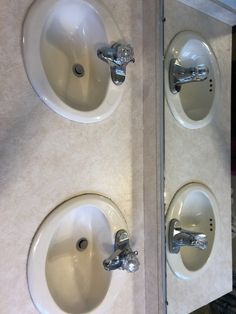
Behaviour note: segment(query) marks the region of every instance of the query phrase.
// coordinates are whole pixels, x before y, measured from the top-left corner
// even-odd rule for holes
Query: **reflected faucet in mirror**
[[[181,89],[181,85],[193,82],[200,82],[206,80],[208,76],[209,72],[209,71],[208,67],[204,64],[200,64],[195,67],[184,67],[181,63],[179,59],[174,58],[170,60],[169,75],[169,81],[170,89],[173,94],[179,93]]]
[[[175,254],[179,253],[181,247],[192,247],[197,248],[201,250],[206,250],[208,247],[208,243],[207,236],[204,234],[200,232],[195,232],[182,229],[179,220],[175,219],[170,220],[169,229],[169,249],[170,253],[174,253]]]

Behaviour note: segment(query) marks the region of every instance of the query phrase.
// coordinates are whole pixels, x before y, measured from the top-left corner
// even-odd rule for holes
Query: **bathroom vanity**
[[[231,27],[185,4],[186,0],[35,0],[10,1],[2,0],[0,16],[1,65],[0,132],[0,213],[1,241],[0,280],[1,286],[0,313],[49,314],[67,313],[120,314],[186,314],[230,291],[232,287],[231,261],[230,136],[230,79]]]

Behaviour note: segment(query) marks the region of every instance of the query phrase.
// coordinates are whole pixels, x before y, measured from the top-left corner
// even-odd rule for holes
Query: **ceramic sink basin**
[[[218,64],[215,56],[211,48],[201,36],[191,31],[184,31],[179,33],[178,33],[170,43],[165,56],[165,96],[171,112],[176,120],[183,126],[187,128],[194,129],[200,128],[205,126],[211,122],[219,98],[220,86],[220,76]],[[170,89],[169,77],[170,63],[172,59],[177,59],[185,68],[194,67],[204,64],[208,68],[209,72],[207,78],[203,81],[197,82],[193,82],[182,85],[180,92],[173,94]]]
[[[169,252],[168,244],[166,249],[168,265],[176,276],[182,279],[189,279],[198,277],[208,268],[212,260],[214,260],[215,249],[215,245],[218,235],[218,206],[214,195],[206,186],[196,183],[192,183],[184,186],[177,192],[171,202],[166,215],[166,230],[167,244],[168,242],[169,233],[168,235],[170,221],[173,219],[177,219],[181,223],[181,227],[186,230],[193,232],[203,233],[207,236],[208,246],[206,250],[202,250],[192,247],[181,247],[180,251],[177,255]]]
[[[108,199],[104,197],[92,194],[87,194],[76,197],[62,204],[49,214],[40,226],[32,242],[28,259],[27,274],[30,293],[33,301],[39,312],[43,314],[50,313],[56,314],[69,313],[73,314],[88,313],[107,313],[109,308],[124,282],[126,276],[125,272],[119,271],[107,272],[103,266],[103,260],[109,256],[113,250],[114,238],[117,231],[121,229],[127,230],[127,225],[117,206]]]
[[[36,0],[30,8],[24,22],[23,33],[23,55],[26,71],[29,79],[34,89],[40,97],[43,102],[60,115],[72,120],[85,123],[100,121],[110,115],[119,104],[123,91],[123,87],[117,87],[111,82],[109,66],[102,61],[97,56],[97,49],[108,46],[113,42],[121,40],[121,36],[111,16],[105,8],[99,1],[89,0]]]

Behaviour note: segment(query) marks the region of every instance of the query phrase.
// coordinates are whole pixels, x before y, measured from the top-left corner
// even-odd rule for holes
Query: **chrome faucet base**
[[[177,254],[179,253],[181,247],[192,247],[197,248],[201,250],[206,250],[208,247],[208,242],[207,237],[206,235],[202,233],[194,232],[182,229],[179,220],[175,219],[170,220],[169,229],[169,233],[168,238],[169,242],[168,244],[170,253]]]
[[[135,63],[133,48],[129,45],[127,44],[115,43],[110,47],[105,47],[97,50],[97,56],[102,60],[110,65],[111,77],[112,80],[114,84],[119,86],[120,85],[125,81],[126,73],[126,66],[131,62]]]
[[[114,253],[108,258],[103,261],[103,265],[105,270],[109,271],[118,269],[125,270],[128,272],[132,273],[138,270],[140,264],[137,257],[138,253],[137,251],[132,251],[130,247],[129,238],[127,231],[123,230],[120,230],[116,233],[115,238]]]
[[[174,94],[179,93],[181,89],[181,85],[193,82],[199,82],[203,81],[208,78],[207,77],[209,73],[209,70],[207,66],[203,64],[200,64],[195,67],[191,67],[187,68],[181,65],[181,63],[178,59],[174,58],[170,60],[169,73],[169,81],[170,91]]]

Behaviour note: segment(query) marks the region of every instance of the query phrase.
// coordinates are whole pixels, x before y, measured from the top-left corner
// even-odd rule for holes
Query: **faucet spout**
[[[111,66],[110,71],[111,69],[111,75],[112,81],[113,81],[115,85],[120,85],[125,81],[126,73],[126,67],[122,66]]]
[[[115,249],[111,256],[103,261],[103,265],[105,270],[110,271],[118,269],[126,270],[128,272],[132,272],[130,273],[136,272],[139,268],[140,263],[139,262],[137,257],[138,253],[137,251],[132,251],[130,247],[128,233],[124,230],[120,230],[116,233],[115,240]]]
[[[203,233],[194,232],[186,230],[181,228],[181,226],[180,222],[176,219],[172,219],[170,222],[169,229],[169,249],[171,253],[175,253],[175,254],[179,253],[181,247],[186,246],[197,248],[201,250],[206,250],[208,247],[208,243],[207,236]]]
[[[111,256],[103,261],[103,265],[105,270],[109,271],[113,270],[118,269],[121,267],[122,267],[122,262],[120,258],[120,253],[121,255],[122,251],[123,250],[117,249]]]
[[[135,63],[133,48],[129,45],[127,45],[119,43],[115,43],[110,47],[104,47],[100,49],[97,50],[97,55],[100,59],[109,64],[111,72],[111,76],[112,80],[115,85],[120,85],[125,81],[126,73],[126,66],[131,62]]]
[[[200,64],[195,67],[186,67],[182,66],[179,60],[174,58],[170,61],[169,74],[169,79],[170,89],[173,94],[174,94],[178,93],[181,89],[181,85],[193,82],[200,82],[206,80],[208,76],[209,72],[209,70],[207,66],[203,64]]]

